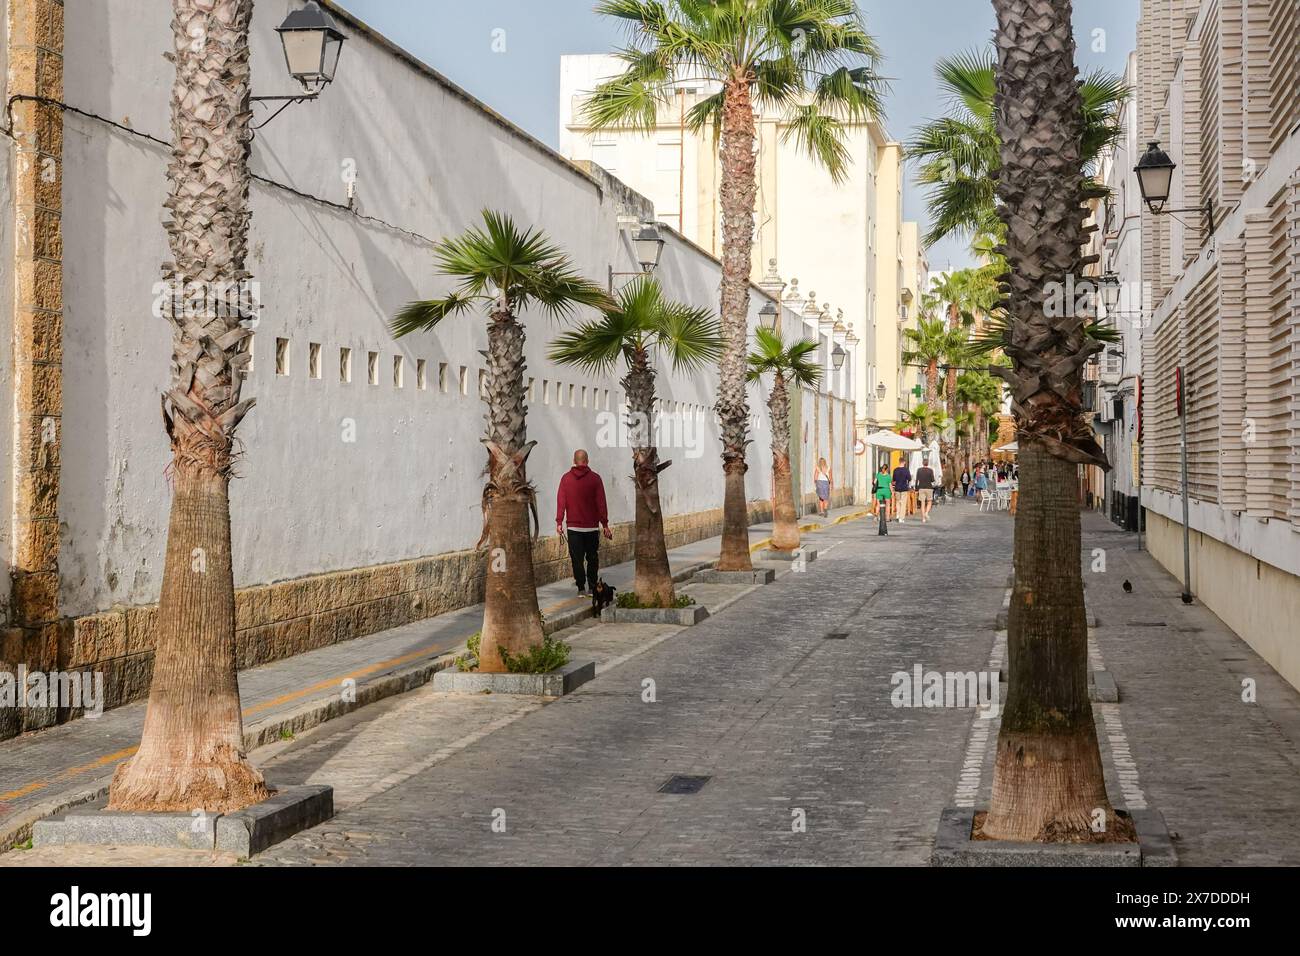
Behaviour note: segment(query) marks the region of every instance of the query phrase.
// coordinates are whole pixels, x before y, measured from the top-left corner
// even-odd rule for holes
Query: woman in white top
[[[817,466],[814,471],[813,479],[818,499],[818,514],[824,517],[828,514],[829,507],[829,500],[832,481],[832,476],[824,457],[818,460]]]

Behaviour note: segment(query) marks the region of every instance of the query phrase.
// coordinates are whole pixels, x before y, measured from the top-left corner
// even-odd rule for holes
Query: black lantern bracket
[[[276,31],[280,38],[289,74],[302,86],[302,92],[294,94],[250,97],[250,103],[278,103],[282,105],[265,120],[250,127],[255,130],[265,127],[292,104],[315,101],[334,79],[343,43],[347,38],[339,29],[333,17],[314,0],[308,0],[303,9],[290,13]]]

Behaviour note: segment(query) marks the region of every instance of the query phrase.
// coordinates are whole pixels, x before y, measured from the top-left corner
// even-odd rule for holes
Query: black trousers
[[[598,551],[600,535],[599,530],[591,531],[577,531],[570,529],[566,533],[575,582],[579,590],[585,590],[589,585],[594,586],[598,580],[599,562]]]

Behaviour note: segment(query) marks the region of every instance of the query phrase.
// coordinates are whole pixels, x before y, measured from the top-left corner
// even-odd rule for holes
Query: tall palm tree
[[[624,288],[599,319],[564,334],[551,344],[550,359],[601,373],[610,371],[621,358],[627,369],[621,383],[627,396],[634,482],[637,489],[635,508],[635,592],[639,602],[645,607],[670,607],[676,598],[664,535],[658,477],[672,462],[659,460],[654,424],[656,372],[652,363],[655,352],[668,358],[677,372],[692,372],[717,359],[722,347],[719,325],[708,310],[696,309],[667,300],[656,280],[643,275]]]
[[[764,374],[772,374],[772,385],[768,402],[772,431],[772,465],[774,526],[771,547],[779,551],[792,551],[799,547],[800,535],[793,491],[790,457],[790,440],[791,436],[789,387],[814,386],[820,381],[821,366],[809,357],[820,347],[816,341],[802,340],[787,346],[778,331],[759,327],[756,333],[755,349],[748,357],[748,381],[757,383]]]
[[[930,246],[955,233],[1002,236],[1003,227],[997,216],[994,174],[1001,164],[995,103],[996,85],[995,77],[996,51],[990,47],[963,52],[940,60],[935,68],[940,87],[952,105],[948,116],[926,122],[917,131],[907,152],[919,162],[918,182],[933,187],[927,198],[933,223],[924,240]],[[1081,160],[1085,169],[1091,171],[1104,148],[1116,142],[1122,133],[1118,110],[1130,94],[1121,77],[1099,68],[1084,79],[1081,89],[1081,114],[1084,122]]]
[[[249,29],[253,0],[172,0],[174,79],[171,106],[173,140],[165,227],[172,259],[162,270],[174,290],[194,283],[206,293],[188,300],[183,311],[168,310],[172,329],[171,384],[161,403],[172,455],[169,473],[173,486],[151,687],[140,745],[135,755],[117,769],[110,789],[109,808],[119,810],[228,812],[266,798],[268,788],[244,755],[235,653],[235,610],[231,547],[229,485],[236,457],[235,430],[255,401],[240,398],[250,333],[244,321],[252,317],[242,297],[249,216]]]
[[[882,114],[882,95],[887,86],[876,72],[879,48],[866,30],[854,0],[600,0],[596,11],[623,20],[630,26],[630,46],[619,54],[626,67],[622,74],[597,86],[583,110],[590,127],[653,130],[659,108],[669,103],[678,79],[706,79],[719,87],[689,112],[685,123],[694,132],[711,126],[719,143],[723,232],[720,310],[725,345],[720,361],[720,389],[716,408],[721,419],[725,484],[723,534],[719,570],[751,570],[745,485],[748,408],[745,380],[751,264],[757,184],[755,106],[780,111],[784,116],[784,133],[840,181],[847,175],[846,126]]]
[[[1000,148],[997,187],[1000,215],[1006,229],[1008,339],[1003,347],[1013,366],[994,370],[1011,384],[1019,445],[1020,495],[1014,534],[1014,584],[1008,615],[1009,692],[1001,721],[990,808],[983,831],[995,840],[1092,840],[1091,821],[1098,808],[1112,822],[1087,687],[1087,628],[1081,570],[1080,515],[1076,497],[1078,463],[1109,467],[1084,418],[1081,397],[1081,368],[1102,345],[1086,335],[1084,318],[1043,308],[1048,289],[1083,273],[1086,201],[1097,193],[1085,178],[1084,111],[1074,58],[1071,0],[992,0],[997,19],[997,131]]]
[[[481,439],[487,450],[487,481],[482,491],[483,531],[478,544],[488,546],[484,620],[480,640],[479,669],[484,672],[505,672],[501,651],[517,657],[543,641],[542,623],[536,595],[532,548],[537,522],[535,489],[526,477],[526,461],[536,442],[527,440],[524,371],[525,327],[518,317],[534,304],[551,317],[568,317],[580,306],[606,307],[610,302],[605,291],[580,276],[567,256],[539,230],[521,231],[507,215],[485,209],[482,226],[474,226],[460,236],[439,241],[433,250],[437,273],[460,280],[443,298],[408,303],[390,323],[395,337],[436,328],[444,319],[485,307],[487,314],[486,436]],[[534,531],[529,530],[531,512]]]

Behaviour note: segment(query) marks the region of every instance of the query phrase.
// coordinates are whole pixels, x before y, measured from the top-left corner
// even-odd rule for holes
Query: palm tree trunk
[[[773,492],[774,525],[771,546],[774,550],[792,551],[800,547],[800,534],[793,493],[790,453],[789,395],[782,375],[778,372],[775,376],[768,404],[772,426]]]
[[[536,494],[526,475],[526,460],[536,442],[527,442],[525,391],[524,326],[513,316],[509,303],[499,300],[488,327],[486,399],[488,428],[484,443],[488,451],[488,480],[483,490],[484,536],[487,542],[484,619],[480,646],[479,671],[498,674],[507,670],[501,651],[517,657],[543,641],[543,628],[537,599],[532,550],[534,535],[529,519],[536,525]]]
[[[725,481],[721,554],[717,567],[721,570],[752,570],[748,533],[749,519],[745,486],[748,409],[745,375],[754,212],[757,189],[755,166],[755,124],[747,76],[729,79],[725,86],[722,122],[721,163],[721,201],[723,217],[723,246],[720,314],[725,347],[720,358],[720,382],[717,408],[721,421]]]
[[[1079,370],[1095,348],[1085,340],[1082,316],[1049,316],[1043,306],[1044,291],[1083,271],[1084,184],[1081,157],[1082,126],[1070,0],[993,0],[998,22],[998,132],[1001,143],[1000,214],[1007,226],[1008,293],[1013,369],[994,369],[1014,386],[1021,480],[1014,536],[1014,585],[1008,615],[1009,694],[1000,727],[991,806],[983,830],[988,837],[1011,840],[1090,840],[1090,823],[1099,810],[1108,826],[1113,816],[1106,792],[1087,686],[1087,627],[1081,573],[1080,515],[1076,495],[1077,463],[1104,461],[1081,417]]]
[[[645,607],[672,607],[676,597],[664,535],[662,511],[659,498],[658,475],[672,463],[660,463],[654,440],[653,415],[655,388],[655,374],[643,349],[637,349],[622,382],[628,400],[633,450],[633,476],[636,487],[635,518],[636,531],[634,588],[638,601]]]
[[[140,745],[135,755],[117,769],[109,793],[110,810],[232,812],[269,796],[261,775],[245,758],[236,665],[234,589],[228,487],[233,464],[235,428],[254,403],[240,398],[250,332],[241,323],[248,316],[243,299],[248,225],[249,26],[253,0],[173,0],[174,76],[172,107],[174,145],[170,164],[167,233],[173,260],[163,268],[170,287],[203,290],[178,311],[174,294],[167,314],[173,327],[172,385],[163,398],[163,417],[173,456],[170,471],[174,486],[159,607],[153,676]]]

